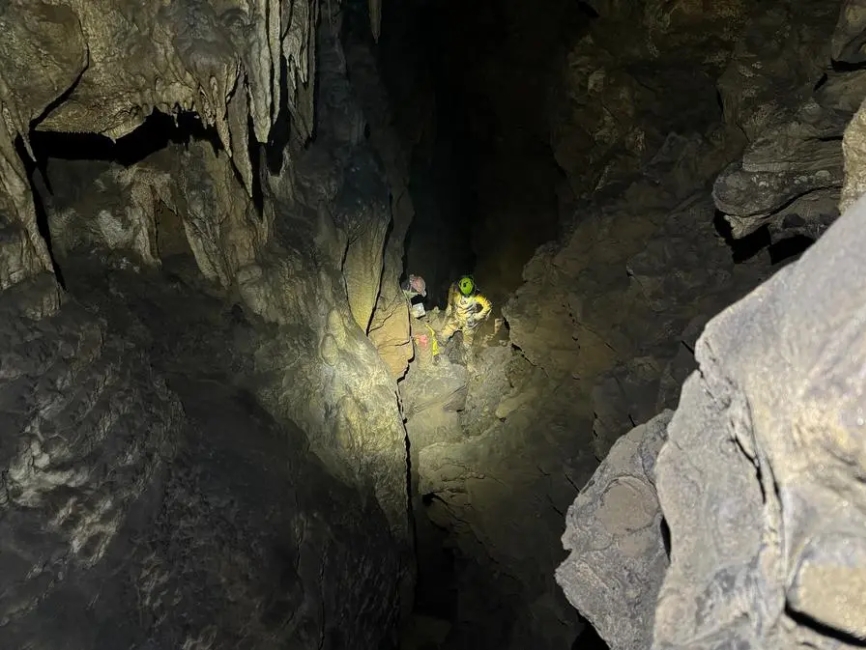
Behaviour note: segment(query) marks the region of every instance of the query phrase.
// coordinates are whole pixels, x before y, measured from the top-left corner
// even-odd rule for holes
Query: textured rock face
[[[303,424],[314,448],[336,473],[364,490],[373,489],[396,529],[408,536],[405,502],[405,434],[400,419],[393,381],[364,334],[380,284],[385,232],[389,223],[388,192],[372,149],[362,143],[364,122],[360,107],[352,100],[340,46],[327,32],[319,37],[322,41],[319,134],[316,143],[278,175],[265,174],[261,209],[252,198],[240,192],[230,160],[207,140],[166,148],[132,165],[51,162],[46,180],[55,193],[47,202],[48,222],[61,266],[70,257],[90,249],[103,251],[109,264],[142,268],[161,266],[157,213],[176,215],[201,276],[228,299],[235,299],[281,331],[268,355],[261,356],[261,372],[280,379],[262,382],[261,397],[277,416]],[[92,190],[82,193],[80,183],[86,179]]]
[[[568,113],[552,117],[567,121],[552,143],[562,153],[583,152],[582,164],[560,160],[576,193],[600,185],[606,190],[578,205],[561,240],[542,247],[523,270],[523,283],[503,309],[510,345],[488,347],[476,357],[474,370],[460,389],[443,380],[435,385],[441,401],[424,409],[407,411],[413,465],[428,520],[449,532],[448,543],[457,557],[458,613],[478,623],[456,625],[449,640],[462,649],[489,643],[508,648],[563,648],[572,643],[581,623],[553,582],[562,554],[554,550],[562,534],[562,518],[575,493],[622,434],[664,408],[676,406],[680,383],[693,367],[692,346],[705,320],[769,275],[768,260],[757,257],[740,266],[734,263],[730,248],[714,226],[715,209],[707,183],[741,152],[742,136],[723,125],[714,83],[729,58],[720,45],[734,49],[745,9],[741,4],[713,5],[720,13],[683,19],[677,12],[667,33],[666,18],[635,17],[624,3],[607,3],[591,28],[590,37],[608,41],[580,41],[570,62],[584,56],[588,69],[572,66],[563,92],[573,92]],[[401,391],[413,408],[421,399],[409,399],[409,391],[426,391],[439,377],[431,371],[429,384],[412,374],[424,370],[413,364]],[[627,24],[636,48],[614,57],[624,39],[614,33]],[[581,141],[564,126],[586,125],[588,138]],[[667,101],[687,89],[690,104]],[[708,25],[718,26],[721,41],[701,30]],[[658,44],[659,52],[651,53],[648,41]],[[636,574],[644,558],[635,555]]]
[[[557,570],[556,578],[572,605],[590,621],[612,648],[644,649],[651,645],[656,599],[669,563],[661,530],[663,523],[655,487],[655,467],[658,453],[667,438],[667,427],[674,412],[668,410],[620,438],[568,511],[563,545],[571,555]]]
[[[849,647],[866,634],[866,604],[862,597],[862,547],[866,533],[860,484],[864,470],[860,410],[861,316],[864,293],[862,257],[866,203],[858,202],[795,265],[784,270],[709,323],[695,350],[702,371],[686,381],[680,406],[669,427],[669,442],[659,456],[657,469],[659,500],[671,530],[673,562],[665,577],[656,614],[654,647],[713,647],[726,643],[744,643],[750,647],[786,647],[802,643],[818,647]]]
[[[346,60],[353,81],[356,98],[370,124],[370,143],[381,159],[390,195],[390,227],[385,244],[381,270],[381,281],[375,306],[367,332],[395,380],[404,376],[414,353],[410,337],[410,327],[406,302],[398,281],[403,274],[404,240],[415,213],[412,197],[409,192],[409,162],[402,143],[393,124],[389,102],[377,69],[376,62],[367,42],[357,36],[346,39]],[[381,248],[374,253],[381,254]]]
[[[749,3],[736,0],[707,3],[643,1],[630,3],[601,1],[585,3],[597,14],[586,34],[572,45],[563,67],[551,113],[552,144],[557,161],[567,175],[571,191],[576,197],[617,182],[622,176],[637,171],[655,155],[671,131],[702,133],[719,122],[714,80],[728,59],[751,8]]]
[[[304,432],[276,423],[227,372],[232,365],[231,338],[256,335],[248,323],[241,326],[219,314],[219,303],[158,280],[158,289],[117,270],[103,292],[85,292],[99,299],[82,304],[72,298],[37,321],[26,302],[41,290],[31,280],[0,295],[0,399],[3,425],[2,454],[4,484],[0,538],[6,584],[0,602],[5,644],[9,647],[82,648],[109,647],[284,648],[288,638],[299,648],[338,646],[351,637],[353,647],[377,649],[399,613],[393,577],[400,574],[399,542],[390,535],[382,510],[336,480],[306,448]],[[117,297],[138,305],[137,312],[118,305]],[[40,288],[50,302],[53,284],[45,281]]]
[[[18,263],[5,285],[51,266],[46,247],[38,234],[34,209],[23,164],[13,144],[20,135],[26,147],[32,125],[41,130],[98,133],[115,140],[139,127],[154,108],[170,115],[179,111],[194,111],[206,126],[214,128],[249,193],[254,181],[249,151],[248,118],[258,141],[267,142],[271,128],[284,102],[291,110],[298,133],[308,134],[312,126],[312,86],[310,78],[317,4],[301,0],[284,3],[266,0],[252,7],[240,3],[216,4],[207,2],[145,3],[82,2],[71,0],[59,3],[11,2],[2,8],[10,28],[3,45],[4,79],[3,100],[8,112],[0,134],[3,164],[3,197],[7,246],[19,247]],[[292,97],[281,98],[280,63],[285,60]],[[44,75],[32,75],[34,69],[46,70]]]
[[[636,122],[627,112],[609,122],[618,129],[640,127],[648,134],[641,155],[624,153],[625,134],[608,132],[591,119],[577,120],[593,134],[589,157],[606,150],[600,143],[611,141],[607,180],[592,181],[603,188],[590,201],[577,202],[570,233],[557,244],[543,247],[523,271],[526,282],[504,309],[512,340],[531,361],[556,374],[578,377],[591,395],[597,455],[602,458],[618,436],[664,407],[675,407],[680,383],[694,366],[691,352],[700,327],[709,316],[745,293],[770,274],[766,261],[757,256],[737,264],[719,233],[729,231],[736,240],[767,225],[772,243],[797,235],[814,240],[838,215],[839,191],[843,181],[841,137],[845,131],[845,152],[853,161],[860,149],[858,119],[851,121],[866,92],[861,72],[828,67],[841,50],[830,43],[853,30],[857,14],[834,3],[804,2],[751,7],[718,5],[719,14],[683,20],[682,6],[671,20],[668,44],[647,58],[644,74],[663,85],[671,56],[690,63],[695,74],[707,75],[712,104],[718,87],[725,112],[718,114],[690,99],[705,86],[694,83],[687,94],[691,109],[677,116],[652,110],[656,101],[632,76],[644,68],[627,65],[628,57],[653,49],[647,45],[656,23],[635,6],[600,2],[589,34],[580,42],[588,68],[574,67],[564,87],[576,89],[572,108],[584,100],[588,108],[619,115],[617,107],[649,107]],[[635,33],[626,55],[591,57],[598,47],[611,40],[614,26],[625,24]],[[700,39],[702,20],[717,21],[717,56],[710,57]],[[858,165],[848,166],[846,195],[857,196],[861,183]],[[575,138],[564,130],[558,136],[565,151],[578,151]],[[715,210],[722,210],[730,228],[714,225]],[[710,203],[704,183],[716,178]],[[614,70],[633,70],[629,75],[613,75]]]
[[[574,604],[584,610],[613,649],[646,647],[651,636],[653,648],[714,648],[731,645],[759,648],[786,648],[796,644],[822,648],[860,647],[865,632],[866,604],[862,596],[862,551],[866,530],[861,484],[864,468],[862,425],[862,306],[866,292],[861,251],[866,221],[866,200],[860,198],[795,265],[791,265],[709,322],[694,351],[701,371],[688,377],[653,472],[646,469],[647,449],[657,448],[667,414],[637,428],[619,442],[571,509],[564,543],[573,552],[558,570],[558,580]],[[657,520],[662,514],[670,529],[671,561],[666,570],[658,555],[665,536],[656,528],[637,545],[634,513],[616,507],[610,493],[626,485],[635,485],[630,507],[644,504],[643,521]],[[614,625],[610,617],[636,602],[645,614]],[[623,580],[633,581],[649,592],[610,588]],[[589,566],[594,568],[592,581],[578,579]]]
[[[627,430],[678,404],[682,383],[695,368],[694,346],[708,319],[774,273],[775,259],[766,252],[736,261],[715,213],[721,208],[730,222],[774,227],[773,240],[796,234],[817,237],[836,219],[842,175],[841,135],[863,99],[860,72],[831,69],[831,37],[846,25],[835,3],[715,4],[718,14],[688,16],[688,3],[667,14],[620,3],[593,3],[598,14],[586,38],[572,50],[565,92],[574,94],[554,118],[556,147],[575,193],[598,186],[594,199],[579,202],[566,237],[540,249],[524,270],[524,283],[503,310],[515,350],[486,349],[475,362],[483,387],[469,379],[459,415],[445,408],[445,397],[437,406],[409,413],[408,429],[421,492],[434,495],[424,511],[436,525],[450,530],[449,541],[469,566],[457,580],[479,584],[509,612],[510,627],[490,632],[505,647],[554,647],[568,636],[562,625],[539,614],[530,622],[519,613],[543,607],[568,622],[538,576],[539,568],[562,560],[541,551],[541,539],[562,532],[547,523],[548,507],[562,511],[562,498],[585,484],[596,458],[604,458]],[[628,449],[642,446],[638,432],[624,441],[575,506],[566,540],[573,557],[558,575],[566,594],[615,647],[646,648],[651,641],[656,599],[667,567],[653,474],[645,472]],[[607,508],[602,491],[625,482],[644,502],[648,527],[622,543],[618,534],[632,523]],[[603,44],[624,41],[613,27],[627,24],[634,35],[625,54]],[[735,544],[737,528],[717,530],[713,545]],[[730,587],[721,573],[715,587],[720,595],[697,600],[711,608]],[[669,630],[684,629],[683,611],[670,609]],[[498,421],[474,420],[468,410],[472,403],[477,414],[494,413]],[[423,386],[412,367],[404,391]],[[845,146],[856,147],[860,136],[852,122]],[[466,598],[461,611],[482,611],[482,606]],[[856,166],[846,171],[854,194],[858,179]],[[686,107],[669,98],[679,93],[690,100]],[[536,558],[531,568],[520,561],[524,554]],[[701,27],[718,26],[713,38]],[[595,570],[601,578],[577,579]],[[663,435],[656,420],[651,435]]]
[[[0,300],[4,333],[0,384],[2,473],[8,477],[0,546],[11,577],[0,606],[13,646],[254,648],[381,647],[392,631],[411,589],[405,438],[393,376],[365,332],[378,317],[409,330],[405,303],[380,304],[381,295],[399,296],[397,259],[411,210],[391,232],[390,185],[401,179],[399,165],[383,166],[365,135],[365,107],[353,98],[340,41],[342,8],[334,2],[317,36],[319,9],[316,2],[221,3],[198,1],[125,5],[69,1],[58,3],[7,3],[2,10],[10,30],[0,49],[4,68],[2,98],[8,110],[0,135]],[[168,331],[168,324],[205,294],[255,326],[214,339],[212,348],[184,358],[182,345],[224,317],[215,306]],[[31,142],[43,171],[32,174],[55,258],[39,234],[25,153]],[[134,274],[166,285],[149,303]],[[152,109],[178,117],[178,127],[151,116]],[[318,94],[315,144],[304,146],[314,126],[314,93]],[[318,86],[312,84],[316,47],[320,47]],[[51,273],[61,270],[68,293],[62,292]],[[69,619],[54,623],[56,611],[70,611]],[[21,134],[25,149],[11,146]]]
[[[572,553],[558,571],[559,582],[573,603],[585,611],[612,648],[786,648],[798,645],[821,648],[861,647],[866,631],[866,602],[862,597],[862,551],[866,530],[861,482],[864,469],[862,425],[862,305],[864,297],[862,250],[866,220],[861,149],[862,109],[846,127],[843,148],[846,176],[840,205],[844,213],[826,231],[816,223],[799,223],[821,237],[801,258],[708,322],[693,348],[699,371],[687,377],[655,466],[653,482],[634,469],[638,456],[621,451],[658,444],[657,420],[637,428],[619,442],[573,506],[568,529],[563,541]],[[612,542],[610,531],[626,523],[624,513],[605,519],[607,501],[599,488],[615,483],[616,477],[637,478],[648,490],[641,498],[668,523],[671,550],[669,567],[657,564],[657,549],[666,542],[663,530],[641,548],[633,544],[631,528]],[[802,127],[803,106],[831,97],[843,114],[852,115],[863,99],[858,72],[829,72],[817,91],[806,88],[807,100],[763,143],[777,151],[787,142],[815,156],[820,140],[793,135]],[[829,43],[836,60],[859,61],[860,3],[845,3]],[[608,587],[637,568],[643,578],[637,582],[651,590],[638,603],[645,616],[626,625],[610,626],[608,615],[634,605],[633,593]],[[600,582],[574,580],[593,560],[602,567]],[[790,191],[780,174],[755,188]],[[799,231],[775,217],[762,221],[787,233]],[[774,200],[741,187],[743,200]],[[726,172],[716,184],[716,201],[720,189],[732,177]],[[761,122],[760,110],[743,124]],[[598,562],[600,547],[613,549]],[[810,113],[826,119],[828,111]]]
[[[768,270],[766,262],[758,257],[746,264],[735,265],[729,248],[713,227],[714,208],[699,174],[689,161],[718,152],[710,141],[695,138],[693,146],[680,148],[680,156],[634,183],[618,197],[586,206],[579,223],[566,241],[540,252],[524,270],[525,283],[503,310],[510,326],[510,337],[532,363],[542,367],[551,377],[571,378],[584,399],[589,399],[595,452],[601,459],[620,435],[662,408],[675,406],[677,394],[662,385],[682,347],[692,347],[696,336],[690,324],[703,314],[712,314],[750,289]]]
[[[840,12],[838,2],[785,2],[759,12],[738,44],[732,61],[718,82],[728,123],[739,126],[749,140],[743,158],[731,164],[716,180],[713,195],[718,209],[725,213],[735,239],[742,238],[766,226],[775,240],[799,234],[815,239],[838,217],[839,192],[843,177],[842,148],[838,145],[847,124],[866,94],[862,73],[830,69],[831,57],[839,62],[839,48],[831,45],[852,28],[853,15],[847,10]]]

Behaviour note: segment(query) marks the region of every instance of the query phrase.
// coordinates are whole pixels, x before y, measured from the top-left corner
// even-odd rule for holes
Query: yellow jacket
[[[492,304],[486,297],[479,293],[476,293],[468,297],[461,294],[455,282],[449,289],[448,300],[445,315],[449,318],[454,318],[462,325],[467,325],[473,327],[486,318],[490,313],[492,309]]]

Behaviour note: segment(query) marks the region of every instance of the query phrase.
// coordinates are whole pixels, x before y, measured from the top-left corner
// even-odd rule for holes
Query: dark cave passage
[[[543,8],[515,0],[484,0],[469,5],[455,1],[435,3],[418,0],[384,7],[383,30],[378,47],[380,67],[393,103],[395,116],[406,142],[413,142],[411,188],[417,211],[406,245],[407,271],[425,276],[432,291],[431,304],[443,304],[448,285],[465,272],[473,275],[482,291],[499,306],[521,282],[522,269],[537,247],[557,237],[560,231],[560,205],[568,199],[569,188],[553,154],[549,118],[552,98],[568,44],[580,35],[590,16],[580,5],[564,0],[546,0]]]
[[[575,199],[554,154],[550,121],[568,48],[594,16],[586,7],[563,0],[548,0],[543,9],[517,0],[484,0],[474,3],[414,1],[384,4],[382,34],[374,49],[396,129],[411,157],[409,189],[415,212],[405,241],[404,274],[422,275],[427,281],[427,307],[444,307],[449,285],[464,273],[473,275],[481,291],[494,302],[495,314],[522,282],[523,268],[538,247],[557,238],[562,231],[561,215]],[[518,629],[512,612],[525,608],[518,581],[490,564],[466,556],[455,542],[454,531],[436,523],[449,505],[433,494],[413,495],[417,581],[414,606],[415,621],[444,621],[453,631],[434,645],[434,633],[423,628],[412,634],[428,638],[431,647],[452,649],[505,647],[527,631]],[[369,40],[367,2],[350,2],[346,24],[347,38]],[[573,631],[574,647],[591,649],[606,647],[589,624]]]

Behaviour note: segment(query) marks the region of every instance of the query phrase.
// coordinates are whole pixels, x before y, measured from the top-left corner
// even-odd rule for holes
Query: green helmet
[[[471,296],[475,289],[475,284],[473,279],[469,276],[464,276],[459,279],[458,283],[458,287],[461,294],[465,296]]]

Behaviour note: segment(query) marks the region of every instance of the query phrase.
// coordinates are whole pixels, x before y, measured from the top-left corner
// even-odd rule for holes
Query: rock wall
[[[6,230],[24,233],[8,236],[9,245],[20,247],[18,273],[4,284],[51,267],[45,242],[39,236],[34,207],[24,165],[15,143],[28,150],[30,129],[36,125],[41,131],[97,133],[115,140],[139,127],[154,109],[170,114],[191,110],[216,132],[249,194],[253,191],[252,163],[249,153],[249,119],[256,141],[265,143],[283,102],[291,108],[299,134],[310,134],[312,115],[310,73],[317,5],[301,0],[290,3],[266,0],[252,9],[240,4],[225,6],[199,2],[145,3],[82,2],[70,0],[60,3],[11,2],[3,7],[10,30],[3,44],[4,77],[3,100],[7,107],[2,136]],[[286,61],[291,98],[282,98],[281,62]],[[45,75],[33,76],[34,68],[45,69]]]
[[[219,301],[150,273],[117,270],[90,285],[83,300],[67,297],[59,307],[52,282],[28,280],[0,294],[0,398],[3,425],[2,456],[4,483],[0,537],[6,586],[0,604],[4,643],[8,648],[190,647],[225,650],[241,647],[283,648],[288,640],[300,648],[340,647],[348,636],[358,648],[381,648],[400,613],[394,580],[402,570],[398,544],[381,509],[335,478],[309,450],[304,431],[274,420],[236,379],[246,358],[231,352],[233,337],[258,337],[251,326],[226,317]]]
[[[798,162],[779,153],[790,146],[803,154],[802,164],[822,158],[822,139],[804,136],[803,107],[831,94],[842,116],[857,113],[843,130],[834,126],[834,160],[844,153],[844,183],[840,202],[841,218],[813,218],[802,210],[799,222],[766,211],[759,221],[783,235],[807,229],[818,240],[798,259],[708,322],[694,347],[698,370],[687,376],[675,414],[666,412],[620,439],[570,509],[563,542],[570,554],[556,572],[561,587],[612,648],[705,648],[725,646],[780,648],[798,645],[822,648],[862,647],[866,609],[859,581],[862,561],[859,550],[866,535],[860,486],[863,469],[859,369],[863,293],[862,244],[866,207],[859,181],[863,173],[858,152],[862,136],[860,72],[840,66],[812,84],[806,78],[788,85],[796,97],[779,130],[767,129],[747,152],[775,152],[783,161]],[[860,62],[853,43],[863,41],[859,2],[845,2],[821,51],[841,61]],[[793,192],[791,168],[781,165],[772,174],[741,186],[743,200],[764,200],[764,192]],[[758,114],[741,113],[744,124],[771,118],[759,109],[777,92],[748,93]],[[716,199],[733,177],[728,171],[716,182]],[[615,506],[628,488],[633,492],[629,509]],[[614,618],[617,613],[636,606],[640,616]],[[775,7],[766,15],[766,26],[779,25]],[[646,527],[632,527],[637,504]],[[809,114],[823,119],[832,114],[824,107]],[[823,18],[800,31],[828,25]],[[840,174],[831,193],[839,201]],[[728,215],[732,225],[748,222]],[[822,17],[827,6],[813,8]],[[803,197],[821,189],[806,188]],[[583,579],[592,566],[592,579]]]
[[[839,15],[839,3],[794,2],[781,4],[761,13],[748,27],[719,83],[727,121],[740,128],[749,141],[743,156],[725,169],[716,180],[712,197],[730,225],[732,238],[739,239],[765,227],[776,240],[798,234],[814,239],[839,216],[837,206],[843,171],[840,142],[845,126],[866,94],[861,76],[830,68],[832,35]]]
[[[380,75],[378,62],[369,42],[359,24],[361,17],[348,13],[349,28],[345,33],[346,62],[353,84],[356,100],[362,109],[370,129],[370,144],[382,161],[383,171],[390,194],[390,223],[384,248],[381,283],[371,321],[366,331],[395,379],[403,378],[414,355],[410,334],[408,308],[399,281],[406,273],[404,267],[404,243],[415,214],[413,198],[409,191],[410,165],[406,145],[394,124],[394,108]]]
[[[744,647],[781,648],[799,644],[822,648],[861,647],[866,609],[859,583],[862,560],[860,552],[866,533],[861,485],[864,466],[859,419],[861,315],[864,293],[861,247],[866,216],[866,201],[858,199],[802,258],[709,322],[695,349],[700,369],[685,382],[679,407],[667,427],[667,439],[654,466],[654,482],[642,484],[647,522],[663,515],[670,530],[670,566],[660,571],[657,552],[664,540],[659,528],[647,526],[643,545],[634,545],[620,528],[633,520],[628,510],[610,509],[619,486],[635,482],[634,464],[646,461],[638,450],[655,445],[662,422],[638,428],[617,444],[624,451],[611,456],[570,510],[566,544],[572,554],[559,570],[559,580],[575,604],[581,604],[612,648],[644,647],[651,636],[653,648],[706,648],[735,643]],[[625,573],[648,589],[639,605],[647,614],[616,629],[609,617],[642,595],[614,587]],[[597,571],[594,581],[577,580],[590,562]],[[609,549],[600,562],[595,548]]]
[[[364,489],[372,487],[400,534],[407,535],[403,433],[393,383],[364,333],[380,289],[385,232],[390,221],[387,187],[374,151],[363,142],[364,119],[347,79],[341,46],[327,21],[319,36],[321,96],[316,143],[301,154],[289,146],[283,153],[282,174],[264,174],[261,207],[252,196],[239,193],[231,160],[209,140],[199,140],[162,150],[132,165],[107,164],[99,174],[84,161],[76,161],[77,174],[61,160],[52,161],[46,182],[58,191],[46,202],[48,227],[61,264],[83,246],[131,257],[114,263],[144,267],[161,265],[155,249],[157,208],[179,215],[198,270],[216,289],[278,327],[281,335],[265,343],[269,352],[262,354],[262,373],[280,372],[282,377],[261,393],[276,413],[305,424],[314,447],[338,473]],[[377,414],[375,427],[361,420],[361,413],[372,408]],[[87,179],[95,191],[83,192],[78,184]]]
[[[572,43],[559,72],[559,82],[553,85],[554,98],[550,107],[551,143],[558,163],[565,173],[571,193],[575,198],[617,182],[650,162],[663,145],[671,130],[683,135],[693,132],[702,134],[719,126],[715,81],[731,57],[742,28],[754,10],[751,3],[740,0],[727,0],[706,5],[693,2],[663,2],[652,0],[628,3],[604,0],[590,0],[581,4],[588,8],[590,28]]]
[[[562,557],[554,550],[561,535],[562,519],[577,487],[585,483],[618,436],[674,398],[668,388],[692,361],[677,354],[703,314],[710,314],[753,287],[769,266],[762,260],[737,268],[724,241],[713,228],[714,208],[706,182],[740,152],[740,140],[724,129],[710,81],[711,112],[687,122],[649,121],[662,136],[647,142],[656,148],[646,155],[639,174],[619,176],[608,192],[580,205],[566,238],[542,247],[523,270],[523,284],[502,310],[509,326],[507,340],[480,353],[469,381],[454,378],[465,393],[461,402],[448,381],[442,384],[443,401],[410,414],[407,424],[421,494],[432,495],[423,511],[436,525],[449,531],[448,541],[463,564],[456,581],[462,586],[458,609],[477,621],[490,621],[482,630],[455,629],[456,647],[470,647],[483,634],[501,647],[562,648],[572,643],[581,623],[554,585],[553,574]],[[461,595],[472,585],[484,584],[485,602]],[[595,28],[602,34],[623,23],[614,20],[608,27],[601,16]],[[414,370],[410,368],[403,393],[413,390]]]
[[[0,300],[16,335],[4,341],[11,359],[2,413],[9,418],[4,466],[20,484],[7,502],[2,528],[17,577],[1,601],[22,640],[39,628],[44,647],[111,645],[227,647],[337,647],[380,648],[411,601],[412,577],[404,431],[394,381],[406,357],[385,363],[367,333],[376,323],[393,322],[393,332],[409,331],[405,303],[393,299],[399,293],[396,263],[411,211],[390,204],[401,170],[366,139],[367,117],[348,82],[339,3],[330,3],[323,18],[317,2],[93,4],[70,1],[57,4],[12,2],[4,10],[11,31],[2,48],[6,138],[1,137],[3,243],[0,248]],[[171,304],[182,313],[201,295],[217,302],[168,334],[136,311],[142,298],[135,276],[165,284],[182,297]],[[110,619],[113,637],[95,639],[99,626],[82,626],[71,641],[45,618],[55,609],[92,603],[100,592],[138,594],[138,600],[103,598],[87,616]],[[252,326],[214,339],[220,344],[184,361],[188,383],[160,379],[182,359],[181,342],[229,314]],[[47,540],[42,550],[21,551],[23,530]],[[87,417],[100,433],[68,438]],[[58,384],[37,383],[42,368],[57,367]],[[405,349],[408,337],[394,344],[392,337],[376,341],[380,348]],[[154,359],[152,346],[179,343]],[[151,111],[173,116],[178,125],[168,125]],[[31,423],[51,420],[48,436]],[[28,149],[40,152],[36,166],[28,159]],[[155,298],[144,311],[164,309]],[[38,468],[26,460],[40,453]],[[36,66],[51,73],[33,77]]]
[[[688,3],[591,3],[598,15],[571,53],[553,140],[575,195],[594,193],[575,200],[565,236],[540,248],[523,270],[524,283],[504,307],[509,339],[480,352],[469,378],[440,369],[427,375],[411,367],[402,392],[437,397],[406,399],[412,462],[428,519],[448,532],[447,543],[459,559],[457,585],[484,584],[485,601],[461,595],[457,610],[476,621],[491,620],[484,634],[500,647],[565,647],[581,625],[546,581],[563,559],[550,549],[560,535],[566,506],[618,440],[634,426],[679,403],[681,384],[695,369],[695,344],[707,321],[791,261],[768,244],[799,233],[815,238],[838,216],[843,129],[863,99],[856,72],[833,68],[828,44],[840,13],[840,4],[817,2],[763,4],[717,3],[709,14]],[[664,570],[652,475],[648,470],[627,484],[645,498],[646,528],[630,539],[632,556],[624,557],[617,537],[628,524],[600,511],[603,485],[619,481],[618,467],[607,468],[569,521],[578,523],[592,510],[607,532],[571,530],[566,543],[584,554],[560,575],[584,575],[602,560],[609,569],[606,584],[582,580],[564,591],[611,643],[644,648],[651,634],[640,624],[652,619],[654,598]],[[719,192],[734,168],[759,162],[778,183],[758,184],[761,193],[742,193],[744,199],[774,203],[806,169],[840,171],[825,184],[804,191],[804,201],[784,217],[763,220],[775,228],[772,239],[756,241],[731,232],[738,211],[720,211]],[[452,629],[457,648],[479,643],[480,631]],[[815,212],[808,201],[831,197],[830,210]],[[633,612],[640,598],[639,615],[628,625],[615,612]],[[592,164],[566,158],[576,152],[586,153]],[[509,624],[495,626],[504,611]]]

